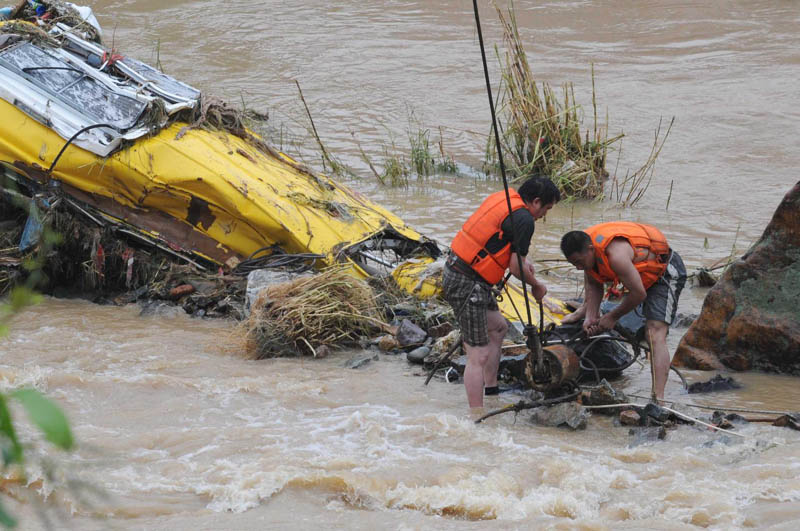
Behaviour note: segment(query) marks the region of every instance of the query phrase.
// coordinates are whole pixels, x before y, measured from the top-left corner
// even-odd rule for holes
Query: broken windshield
[[[106,86],[89,77],[83,72],[52,56],[28,42],[0,51],[0,64],[16,71],[32,83],[43,89],[55,98],[87,117],[94,123],[106,123],[120,130],[126,130],[133,127],[147,104],[115,92]]]

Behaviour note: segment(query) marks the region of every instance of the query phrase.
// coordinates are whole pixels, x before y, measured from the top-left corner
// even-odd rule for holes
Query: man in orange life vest
[[[499,311],[492,286],[501,282],[507,268],[515,277],[524,279],[535,299],[541,301],[548,289],[535,278],[533,265],[524,258],[528,253],[536,219],[541,219],[560,198],[560,193],[552,181],[543,177],[533,177],[524,182],[517,191],[509,189],[512,212],[510,216],[505,191],[496,192],[488,197],[454,237],[443,274],[443,295],[453,309],[460,326],[467,357],[464,380],[469,406],[477,413],[483,405],[483,395],[498,394],[497,377],[502,343],[509,324]],[[523,258],[521,272],[517,255]]]
[[[666,341],[669,325],[674,321],[678,299],[686,281],[686,271],[681,257],[670,248],[664,235],[656,227],[632,222],[609,222],[593,226],[583,231],[570,231],[561,238],[561,250],[569,262],[584,273],[585,289],[585,302],[579,309],[562,320],[562,323],[576,322],[584,318],[583,328],[587,335],[594,335],[613,328],[619,319],[642,304],[641,310],[646,320],[646,329],[652,349],[653,392],[657,399],[663,400],[670,362]],[[603,296],[603,285],[608,281],[614,286],[621,282],[628,292],[617,307],[600,317],[599,309]]]

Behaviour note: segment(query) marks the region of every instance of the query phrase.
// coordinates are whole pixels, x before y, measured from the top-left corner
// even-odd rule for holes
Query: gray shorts
[[[443,296],[452,308],[460,327],[463,341],[472,346],[483,346],[489,344],[488,325],[488,311],[499,311],[498,304],[488,284],[455,270],[446,265],[443,269],[442,292]]]
[[[646,319],[658,320],[671,325],[676,315],[678,299],[687,279],[686,269],[680,256],[676,251],[671,251],[666,272],[646,292],[647,296],[645,300],[636,311]]]

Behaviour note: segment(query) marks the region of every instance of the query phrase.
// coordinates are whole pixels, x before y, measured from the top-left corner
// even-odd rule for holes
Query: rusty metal
[[[530,352],[525,361],[525,376],[528,383],[535,390],[546,393],[561,389],[564,383],[577,380],[580,372],[580,360],[574,350],[564,345],[551,345],[542,349],[542,370],[544,374],[535,374],[535,356]]]

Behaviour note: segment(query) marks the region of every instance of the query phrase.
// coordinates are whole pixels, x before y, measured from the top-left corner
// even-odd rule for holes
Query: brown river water
[[[232,324],[177,315],[142,317],[138,310],[49,298],[13,320],[10,336],[0,342],[0,379],[5,390],[29,384],[53,397],[66,409],[80,447],[74,454],[54,456],[59,468],[53,479],[34,461],[29,478],[43,495],[70,478],[82,479],[106,494],[76,508],[69,491],[53,490],[51,516],[57,528],[206,529],[538,529],[799,528],[800,519],[800,434],[755,423],[737,430],[743,438],[686,426],[670,432],[665,441],[632,446],[629,433],[602,416],[593,416],[584,432],[532,426],[525,415],[496,417],[480,427],[469,422],[463,387],[435,381],[429,386],[401,357],[384,356],[359,371],[341,367],[353,352],[339,352],[326,359],[245,360],[236,349]],[[535,73],[555,86],[571,80],[591,127],[591,67],[594,63],[599,115],[609,115],[609,131],[626,133],[617,173],[622,177],[646,160],[659,119],[677,118],[646,196],[635,208],[620,209],[611,201],[557,205],[535,234],[534,258],[556,258],[562,232],[610,219],[642,220],[660,226],[691,270],[744,250],[758,238],[784,193],[797,179],[799,144],[800,6],[794,1],[665,2],[573,1],[542,3],[518,0],[515,13]],[[419,120],[458,162],[478,166],[489,129],[489,115],[471,2],[461,1],[191,1],[116,0],[91,3],[105,31],[106,44],[153,63],[157,46],[165,71],[206,91],[270,111],[274,123],[286,121],[288,131],[303,132],[295,81],[299,80],[324,143],[364,177],[347,182],[384,204],[420,230],[446,244],[478,201],[501,185],[471,177],[441,177],[400,189],[380,188],[359,159],[357,141],[378,162],[390,135],[403,148],[411,109]],[[678,402],[799,411],[800,389],[796,378],[757,374],[736,374],[744,389],[709,395],[688,395],[671,375],[666,394]],[[633,365],[619,384],[629,393],[648,395],[649,369]],[[575,296],[578,277],[560,270],[544,277],[554,295]],[[687,286],[678,309],[683,314],[698,314],[706,291]],[[500,42],[497,18],[486,2],[481,2],[485,37],[490,45]],[[31,503],[11,505],[27,529],[42,527]],[[686,329],[675,328],[668,341],[673,349]],[[713,374],[687,371],[691,381],[705,380]],[[491,398],[486,406],[497,407],[509,399]]]

